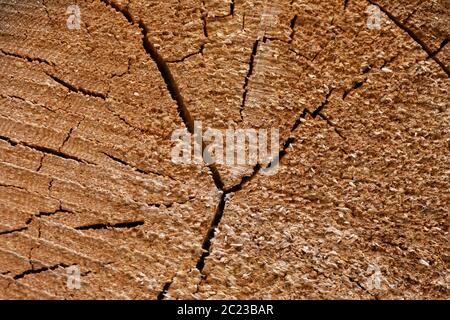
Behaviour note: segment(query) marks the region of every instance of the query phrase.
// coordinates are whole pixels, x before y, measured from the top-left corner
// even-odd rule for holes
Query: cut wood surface
[[[77,0],[3,0],[0,5],[0,299],[14,299],[450,299],[449,171],[450,85],[450,1],[377,0],[231,0]],[[277,174],[264,175],[265,164],[235,166],[199,163],[179,164],[172,161],[172,133],[179,128],[194,134],[194,121],[201,121],[203,129],[280,129],[280,162]],[[79,7],[79,28],[68,28],[69,6]],[[73,266],[80,270],[81,283],[77,289],[67,284]],[[379,28],[369,28],[367,22],[375,5],[381,16]]]

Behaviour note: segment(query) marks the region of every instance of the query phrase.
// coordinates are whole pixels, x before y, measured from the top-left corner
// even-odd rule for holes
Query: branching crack
[[[212,241],[214,238],[216,231],[220,224],[223,217],[226,201],[228,195],[234,193],[241,191],[245,185],[254,179],[262,169],[259,163],[253,169],[253,171],[250,175],[243,177],[239,183],[230,188],[223,190],[217,209],[210,227],[202,244],[202,254],[197,262],[196,267],[202,275],[202,282],[206,277],[202,274],[205,264],[205,260],[210,254]],[[323,118],[329,125],[333,124],[320,112],[325,108],[334,89],[331,89],[326,95],[324,101],[312,112],[305,108],[294,124],[291,130],[291,133],[296,130],[303,121],[305,121],[306,116],[309,115],[314,118],[319,117]],[[282,150],[278,153],[280,154],[267,166],[271,167],[278,165],[281,160],[287,153],[287,149],[295,142],[294,138],[290,137],[284,142]],[[345,139],[341,133],[335,128],[336,133],[342,138]],[[171,283],[169,283],[166,291],[161,292],[166,292],[169,288]]]
[[[248,183],[257,175],[261,168],[262,167],[258,164],[253,168],[253,172],[249,175],[243,177],[239,183],[232,187],[228,189],[224,190],[220,198],[218,206],[211,224],[203,241],[202,248],[202,254],[198,260],[196,266],[201,274],[205,265],[205,260],[210,254],[212,241],[215,235],[217,229],[222,219],[224,212],[226,201],[227,195],[237,192],[242,190],[243,186]]]
[[[159,176],[165,178],[169,178],[170,180],[177,181],[176,179],[169,175],[162,174],[158,172],[150,170],[145,170],[137,167],[117,157],[111,155],[105,152],[102,152],[102,154],[103,154],[112,160],[119,163],[124,166],[126,166],[142,174],[151,174]]]
[[[172,98],[177,104],[178,112],[189,132],[194,133],[194,120],[187,107],[169,67],[168,63],[181,62],[192,56],[203,52],[204,43],[198,52],[189,54],[181,59],[174,61],[165,61],[150,41],[148,35],[148,29],[142,20],[134,20],[127,8],[110,0],[100,0],[123,15],[131,25],[137,25],[140,29],[143,36],[143,48],[155,63],[163,79]],[[212,241],[223,216],[227,198],[229,194],[242,190],[243,186],[254,178],[261,169],[259,164],[254,167],[251,175],[243,177],[240,183],[224,191],[224,186],[217,168],[213,165],[209,166],[216,186],[222,193],[215,214],[202,245],[203,252],[197,262],[196,267],[201,273],[205,267],[205,259],[210,255]],[[448,42],[448,38],[444,40],[439,49],[433,52],[417,35],[390,13],[373,1],[367,0],[372,4],[378,5],[383,12],[399,27],[403,30],[428,53],[429,57],[435,60],[444,71],[450,76],[449,69],[436,57]],[[84,163],[87,162],[59,151],[69,138],[75,128],[71,128],[60,149],[58,150],[15,141],[10,138],[0,136],[0,140],[6,141],[13,146],[20,144],[44,153],[39,170],[42,165],[42,161],[45,154],[50,154]],[[320,117],[330,125],[334,127],[330,120],[322,113],[327,104],[333,90],[330,90],[323,103],[312,112],[307,109],[303,110],[291,129],[291,133],[298,128],[308,115],[314,118]],[[130,221],[132,222],[94,224],[76,227],[77,230],[93,230],[113,228],[134,228],[144,224],[144,221]],[[106,100],[108,95],[75,86],[51,74],[47,73],[52,79],[70,91]],[[243,97],[240,113],[242,121],[248,90],[249,80],[252,75],[259,42],[259,38],[254,44],[250,59],[248,73],[245,79]],[[55,270],[60,267],[66,268],[71,265],[61,263],[52,266],[28,270],[12,278],[19,279],[29,274],[35,274],[51,270]],[[43,59],[24,56],[0,50],[5,55],[13,56],[31,62],[35,61],[49,65],[54,65]],[[289,137],[285,142],[279,156],[275,161],[280,161],[282,157],[286,155],[288,147],[295,142],[294,138]],[[63,210],[60,205],[58,210],[51,212],[39,212],[35,217],[50,216],[59,213],[66,213],[70,211]],[[162,291],[158,295],[158,300],[163,300],[174,279],[164,284]],[[129,166],[142,173],[148,172],[134,167],[122,160],[104,153],[109,158],[124,165]],[[295,15],[291,22],[291,29],[290,42],[292,42],[295,34],[295,24],[299,16]],[[202,16],[204,36],[208,37],[206,15]],[[0,232],[0,235],[26,230],[28,226],[16,229]],[[235,0],[230,0],[230,15],[234,16],[235,6]],[[352,90],[357,89],[363,85],[364,81],[355,83]],[[344,10],[348,5],[350,0],[344,0]],[[342,135],[335,128],[336,132],[344,139]],[[349,92],[345,92],[343,99],[347,96]],[[359,287],[364,288],[356,281]]]
[[[195,196],[189,196],[188,199],[187,199],[183,201],[178,201],[167,203],[147,203],[148,206],[151,206],[159,208],[163,206],[166,208],[170,208],[174,206],[176,204],[181,205],[189,203],[191,201],[197,197]]]

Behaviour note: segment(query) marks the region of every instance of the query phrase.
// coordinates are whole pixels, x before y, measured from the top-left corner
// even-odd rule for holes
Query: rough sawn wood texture
[[[402,299],[450,299],[449,189],[450,1],[336,0],[233,0],[88,0],[7,0],[0,3],[0,295],[2,299]],[[181,165],[171,162],[172,133],[177,129],[193,130],[194,121],[202,121],[204,128],[280,129],[281,166],[276,176],[262,175],[261,166]],[[67,28],[68,6],[78,4],[81,15],[80,29]],[[367,28],[368,6],[378,5],[381,13],[380,29]],[[81,273],[80,289],[67,287],[67,270],[76,265]],[[369,285],[375,265],[381,278],[380,286]]]

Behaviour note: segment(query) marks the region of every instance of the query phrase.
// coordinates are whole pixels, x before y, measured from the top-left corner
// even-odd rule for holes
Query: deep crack
[[[241,121],[243,121],[243,114],[245,107],[246,102],[248,93],[248,89],[249,81],[253,73],[255,58],[257,54],[258,48],[260,41],[258,38],[254,43],[253,45],[252,52],[250,57],[249,62],[248,72],[245,78],[243,89],[244,90],[240,109],[240,113]]]
[[[20,227],[22,228],[18,228],[10,230],[1,231],[0,234],[1,235],[9,234],[17,232],[20,232],[28,229],[28,227]]]
[[[86,96],[89,96],[97,98],[101,98],[102,100],[106,100],[106,97],[107,98],[105,94],[80,87],[78,87],[58,77],[47,72],[45,73],[56,82],[68,89],[70,91],[76,93],[80,93]]]
[[[119,228],[117,229],[126,228],[124,229],[134,228],[138,226],[144,225],[144,221],[134,221],[130,222],[125,222],[113,224],[109,223],[103,223],[93,224],[75,227],[76,230],[95,230],[113,228]]]
[[[52,266],[44,267],[37,269],[30,269],[23,272],[14,276],[13,277],[14,280],[17,280],[22,278],[26,276],[26,275],[35,274],[41,273],[47,271],[51,271],[55,270],[60,267],[65,268],[67,268],[71,266],[63,263],[60,263]]]
[[[4,55],[14,57],[20,59],[25,60],[28,62],[37,62],[45,64],[51,66],[49,65],[54,66],[54,64],[44,59],[37,57],[32,57],[15,53],[5,51],[2,49],[0,49],[0,52]]]
[[[441,61],[434,55],[434,53],[422,39],[403,23],[396,17],[382,6],[376,2],[372,0],[366,0],[370,3],[379,7],[383,13],[385,13],[389,18],[392,21],[401,29],[407,33],[416,43],[420,45],[425,52],[436,62],[447,75],[450,78],[450,69]]]
[[[46,154],[50,154],[67,160],[73,160],[77,162],[87,164],[85,163],[94,165],[94,163],[88,161],[72,155],[47,147],[39,146],[34,144],[21,141],[16,141],[8,137],[2,136],[0,136],[0,140],[7,142],[12,146],[21,145],[29,148]]]

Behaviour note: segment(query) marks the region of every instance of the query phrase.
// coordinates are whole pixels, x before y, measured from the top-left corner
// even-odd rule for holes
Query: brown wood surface
[[[450,298],[449,183],[450,1],[380,0],[319,1],[305,0],[149,0],[33,0],[5,0],[0,3],[0,293],[1,299],[237,299],[309,299]],[[171,162],[172,132],[183,127],[192,133],[194,121],[202,121],[204,128],[280,129],[281,164],[277,175],[263,175],[259,166],[181,165]],[[381,30],[367,28],[367,7],[378,4],[382,13]],[[67,6],[78,4],[81,14],[80,30],[67,28]],[[67,268],[79,266],[82,286],[76,291],[67,286]],[[381,288],[368,286],[371,264],[380,268]]]

